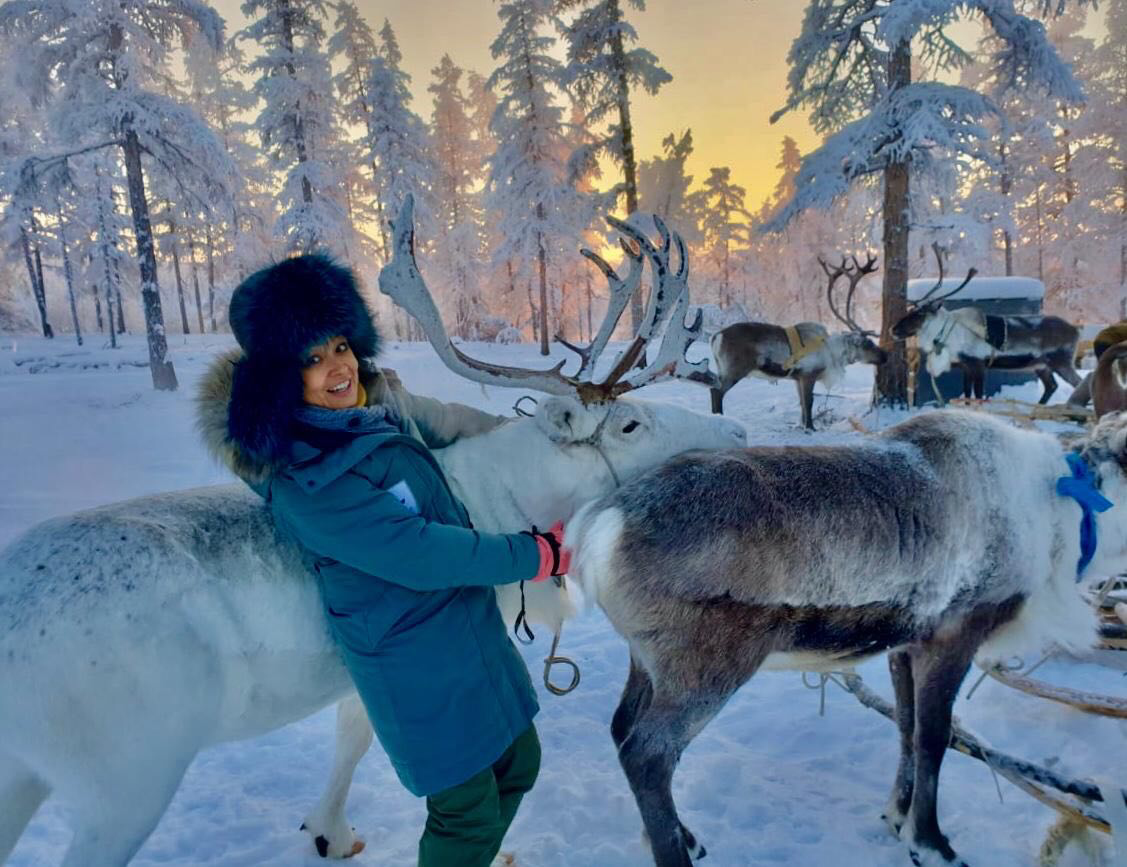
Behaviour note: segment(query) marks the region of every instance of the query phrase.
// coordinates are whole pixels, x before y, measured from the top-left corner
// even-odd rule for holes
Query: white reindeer
[[[53,520],[34,527],[0,553],[0,859],[8,856],[34,812],[53,793],[70,803],[76,832],[63,867],[116,867],[129,861],[155,827],[195,755],[206,746],[268,732],[355,693],[320,613],[316,585],[294,544],[277,533],[263,503],[239,484],[144,497]],[[677,321],[669,327],[653,363],[627,377],[658,324],[687,305],[686,268],[668,271],[669,238],[660,252],[641,239],[661,278],[656,281],[643,331],[612,376],[599,383],[562,375],[559,368],[544,372],[504,369],[467,358],[447,341],[414,261],[410,202],[395,227],[396,257],[381,278],[381,287],[417,311],[439,351],[457,370],[476,379],[549,391],[534,419],[520,419],[435,454],[477,527],[490,532],[542,523],[574,511],[581,502],[686,449],[732,446],[746,439],[741,426],[671,406],[632,400],[594,402],[591,397],[613,397],[665,376],[694,370],[679,355],[695,334]],[[340,707],[337,760],[330,789],[306,823],[322,854],[346,856],[358,848],[342,807],[353,768],[371,741],[371,730],[358,700]],[[526,587],[530,617],[557,627],[570,603],[552,586]],[[623,281],[604,263],[620,313],[639,279],[643,256],[632,256],[630,276]],[[586,348],[585,369],[592,369],[606,342],[605,337]],[[510,623],[514,607],[510,597],[502,606]]]

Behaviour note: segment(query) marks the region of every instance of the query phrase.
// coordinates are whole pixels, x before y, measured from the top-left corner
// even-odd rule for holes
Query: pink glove
[[[544,581],[551,577],[565,574],[569,571],[571,558],[571,551],[564,547],[564,526],[562,521],[558,521],[546,532],[540,532],[534,529],[531,534],[536,541],[540,552],[540,564],[537,574],[532,580],[536,582]]]

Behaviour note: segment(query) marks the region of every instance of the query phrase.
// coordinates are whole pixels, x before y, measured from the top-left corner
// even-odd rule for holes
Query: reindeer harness
[[[806,341],[804,341],[796,326],[792,325],[784,328],[789,349],[791,353],[787,360],[783,363],[782,367],[789,372],[794,369],[801,360],[824,346],[826,339],[820,336],[815,336]]]

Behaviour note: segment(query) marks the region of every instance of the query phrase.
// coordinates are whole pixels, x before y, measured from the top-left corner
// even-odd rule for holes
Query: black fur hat
[[[232,440],[253,460],[275,467],[288,459],[293,437],[293,417],[302,402],[301,368],[306,350],[336,335],[345,336],[359,360],[376,357],[381,341],[352,272],[319,253],[294,257],[261,269],[248,277],[234,290],[228,311],[231,329],[245,355],[236,363],[228,412],[228,431]]]

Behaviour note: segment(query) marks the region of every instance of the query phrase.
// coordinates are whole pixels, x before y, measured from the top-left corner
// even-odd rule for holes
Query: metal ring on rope
[[[580,671],[576,663],[568,657],[560,656],[556,654],[562,630],[562,626],[555,634],[549,654],[544,661],[543,681],[546,689],[554,695],[563,696],[574,690],[580,684]],[[565,665],[571,668],[572,675],[570,684],[565,687],[558,687],[551,682],[551,671],[553,665]]]
[[[534,405],[538,405],[538,401],[533,395],[522,395],[514,404],[512,408],[515,414],[520,417],[534,417],[535,413],[526,411],[522,407],[522,403],[527,400],[532,402]]]

